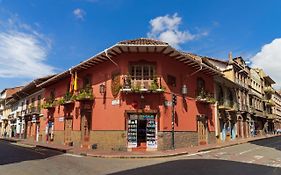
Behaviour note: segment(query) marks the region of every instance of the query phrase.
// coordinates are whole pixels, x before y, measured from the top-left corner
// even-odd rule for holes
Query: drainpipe
[[[203,68],[202,64],[200,62],[200,69],[199,69],[192,73],[188,76],[187,75],[188,78],[192,76],[202,70]]]
[[[218,136],[219,135],[218,132],[219,134],[218,129],[218,109],[217,111],[218,107],[218,102],[216,101],[214,106],[215,110],[214,112],[215,116],[215,136]]]
[[[118,68],[119,68],[119,65],[111,59],[109,55],[108,54],[108,49],[105,49],[104,51],[107,58]]]

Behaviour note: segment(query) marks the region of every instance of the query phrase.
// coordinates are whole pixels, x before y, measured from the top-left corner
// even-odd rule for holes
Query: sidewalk
[[[177,156],[181,155],[190,154],[212,150],[231,146],[245,143],[257,140],[267,139],[268,138],[280,136],[281,135],[269,135],[267,136],[262,136],[250,138],[243,139],[239,139],[219,144],[213,144],[203,145],[185,148],[181,148],[173,150],[154,151],[148,152],[138,152],[116,151],[107,151],[93,150],[77,148],[72,147],[68,146],[50,143],[49,144],[30,142],[26,141],[26,140],[10,138],[0,138],[2,140],[4,140],[12,142],[17,142],[23,144],[44,148],[51,149],[67,153],[65,152],[74,154],[94,157],[107,158],[159,158]]]
[[[88,156],[104,158],[159,158],[176,156],[188,154],[192,154],[211,150],[216,149],[232,146],[249,142],[257,140],[260,140],[278,136],[281,136],[279,135],[271,135],[267,136],[262,136],[251,138],[241,139],[233,141],[231,141],[219,144],[213,144],[203,145],[185,148],[181,148],[173,150],[154,151],[152,152],[131,152],[123,151],[125,152],[117,151],[107,151],[89,150],[85,150],[77,148],[70,150],[70,153],[83,155]]]

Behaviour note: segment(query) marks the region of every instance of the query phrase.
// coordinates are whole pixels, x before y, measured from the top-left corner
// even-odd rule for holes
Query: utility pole
[[[171,140],[172,144],[172,149],[175,149],[175,139],[174,130],[175,116],[175,107],[177,103],[177,96],[174,94],[172,94],[172,124],[171,122],[172,126],[172,136]]]

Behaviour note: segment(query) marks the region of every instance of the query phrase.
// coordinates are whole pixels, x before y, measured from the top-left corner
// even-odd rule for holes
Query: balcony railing
[[[227,99],[225,100],[220,100],[219,103],[219,108],[222,109],[233,111],[237,111],[239,108],[239,104],[233,101]]]
[[[122,78],[121,87],[121,91],[124,92],[164,92],[164,88],[162,85],[162,78],[159,76],[139,76],[123,75]]]
[[[270,99],[271,100],[266,100],[265,102],[266,106],[273,107],[271,106],[275,106],[275,102],[274,101]]]
[[[264,92],[268,94],[273,94],[275,92],[273,88],[270,86],[264,88]]]
[[[33,106],[29,107],[26,111],[26,115],[27,114],[40,113],[41,111],[41,106]]]
[[[205,90],[197,90],[196,93],[196,101],[200,102],[209,103],[215,103],[216,101],[215,97],[214,99],[214,94],[212,93],[210,93]]]
[[[268,114],[266,115],[268,119],[275,119],[276,118],[274,114]]]

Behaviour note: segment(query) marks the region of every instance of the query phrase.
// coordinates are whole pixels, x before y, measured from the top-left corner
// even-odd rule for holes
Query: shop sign
[[[139,119],[145,119],[143,120],[148,119],[154,119],[154,115],[140,115]]]
[[[167,107],[172,106],[172,101],[167,101],[167,100],[163,103],[165,104],[163,105]]]
[[[59,119],[59,122],[63,122],[64,121],[64,117],[59,117],[58,121]]]
[[[36,116],[32,116],[32,121],[31,122],[35,123],[36,121]]]
[[[132,120],[135,119],[138,119],[138,115],[134,114],[132,114],[128,117]]]
[[[118,99],[114,99],[116,100],[112,100],[112,104],[113,106],[118,105],[120,104],[120,100]]]

